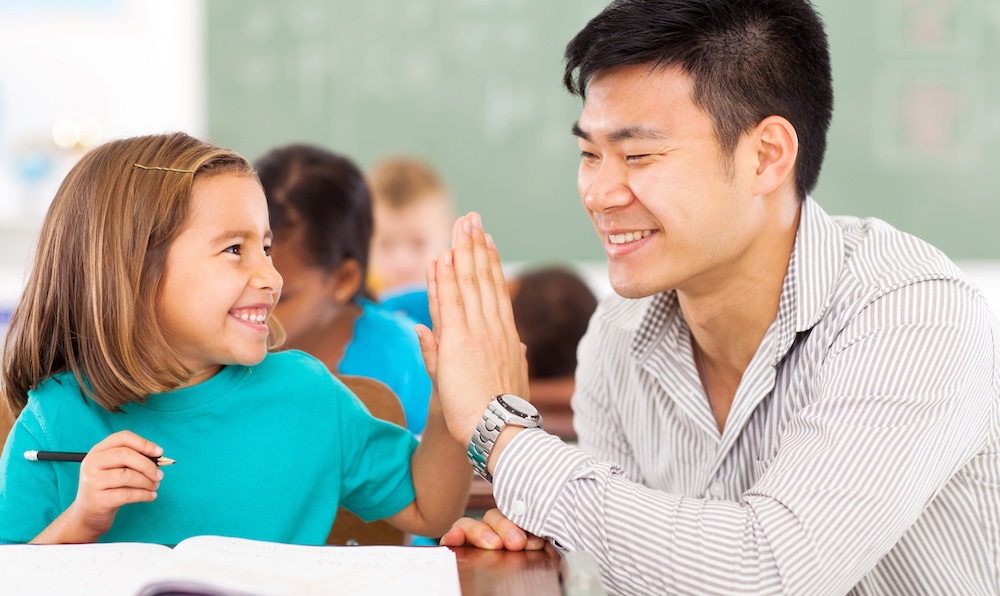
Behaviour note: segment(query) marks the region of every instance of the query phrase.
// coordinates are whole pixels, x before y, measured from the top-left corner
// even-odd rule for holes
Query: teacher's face
[[[743,138],[732,155],[725,155],[720,148],[710,116],[692,101],[693,79],[676,67],[651,69],[647,64],[602,70],[592,78],[580,119],[574,128],[581,151],[578,179],[578,191],[607,254],[610,283],[621,296],[638,298],[671,289],[694,292],[706,291],[729,278],[741,265],[741,258],[760,231],[753,210],[758,209],[749,190],[754,169],[748,143]]]

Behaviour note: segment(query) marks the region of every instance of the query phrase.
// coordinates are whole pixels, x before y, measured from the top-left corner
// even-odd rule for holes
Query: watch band
[[[493,397],[484,412],[473,434],[467,449],[467,456],[470,463],[478,474],[488,482],[492,482],[492,476],[487,470],[487,464],[497,438],[504,427],[508,424],[530,428],[541,428],[543,424],[542,418],[534,407],[521,398],[508,394],[501,394]]]

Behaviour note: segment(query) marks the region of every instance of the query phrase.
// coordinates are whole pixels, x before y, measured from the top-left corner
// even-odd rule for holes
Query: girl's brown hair
[[[168,248],[185,223],[195,177],[226,173],[256,177],[254,169],[241,155],[180,133],[129,138],[105,143],[85,155],[67,175],[50,206],[42,228],[31,274],[9,324],[3,358],[3,401],[15,416],[27,403],[28,391],[51,375],[71,370],[83,394],[110,411],[118,411],[123,404],[180,387],[192,374],[178,359],[158,323],[157,304]],[[269,318],[272,340],[280,344],[284,332]]]

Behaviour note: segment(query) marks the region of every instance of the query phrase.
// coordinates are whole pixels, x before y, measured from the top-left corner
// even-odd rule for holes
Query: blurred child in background
[[[585,282],[572,270],[557,266],[549,266],[528,271],[515,278],[509,283],[515,324],[522,343],[526,346],[531,401],[542,414],[547,430],[567,440],[574,440],[570,402],[574,389],[574,374],[577,363],[577,346],[586,331],[590,318],[597,306],[597,299]]]
[[[421,434],[427,417],[431,383],[425,369],[412,319],[374,304],[365,288],[373,223],[371,195],[362,173],[350,160],[315,146],[297,145],[272,150],[255,164],[267,199],[275,241],[272,260],[284,279],[282,299],[274,311],[288,335],[288,346],[314,355],[336,373],[376,378],[392,388],[402,403],[409,431]]]
[[[427,163],[412,157],[391,157],[378,162],[371,171],[369,177],[373,196],[375,227],[371,248],[371,274],[372,285],[385,308],[406,313],[420,323],[431,326],[427,300],[425,272],[428,262],[436,258],[440,250],[449,245],[454,217],[450,193],[440,177]]]

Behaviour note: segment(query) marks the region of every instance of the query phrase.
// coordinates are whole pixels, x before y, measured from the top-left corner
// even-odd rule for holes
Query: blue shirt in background
[[[415,434],[421,434],[426,424],[431,387],[431,382],[425,369],[417,335],[413,328],[416,322],[403,314],[394,312],[367,300],[359,300],[364,313],[356,320],[353,340],[346,347],[345,354],[338,368],[340,374],[362,376],[374,378],[388,385],[400,399],[405,413],[408,430]]]
[[[386,310],[404,313],[418,323],[422,323],[429,328],[433,328],[429,308],[427,287],[422,286],[410,286],[395,288],[384,293],[380,297],[380,304]]]

